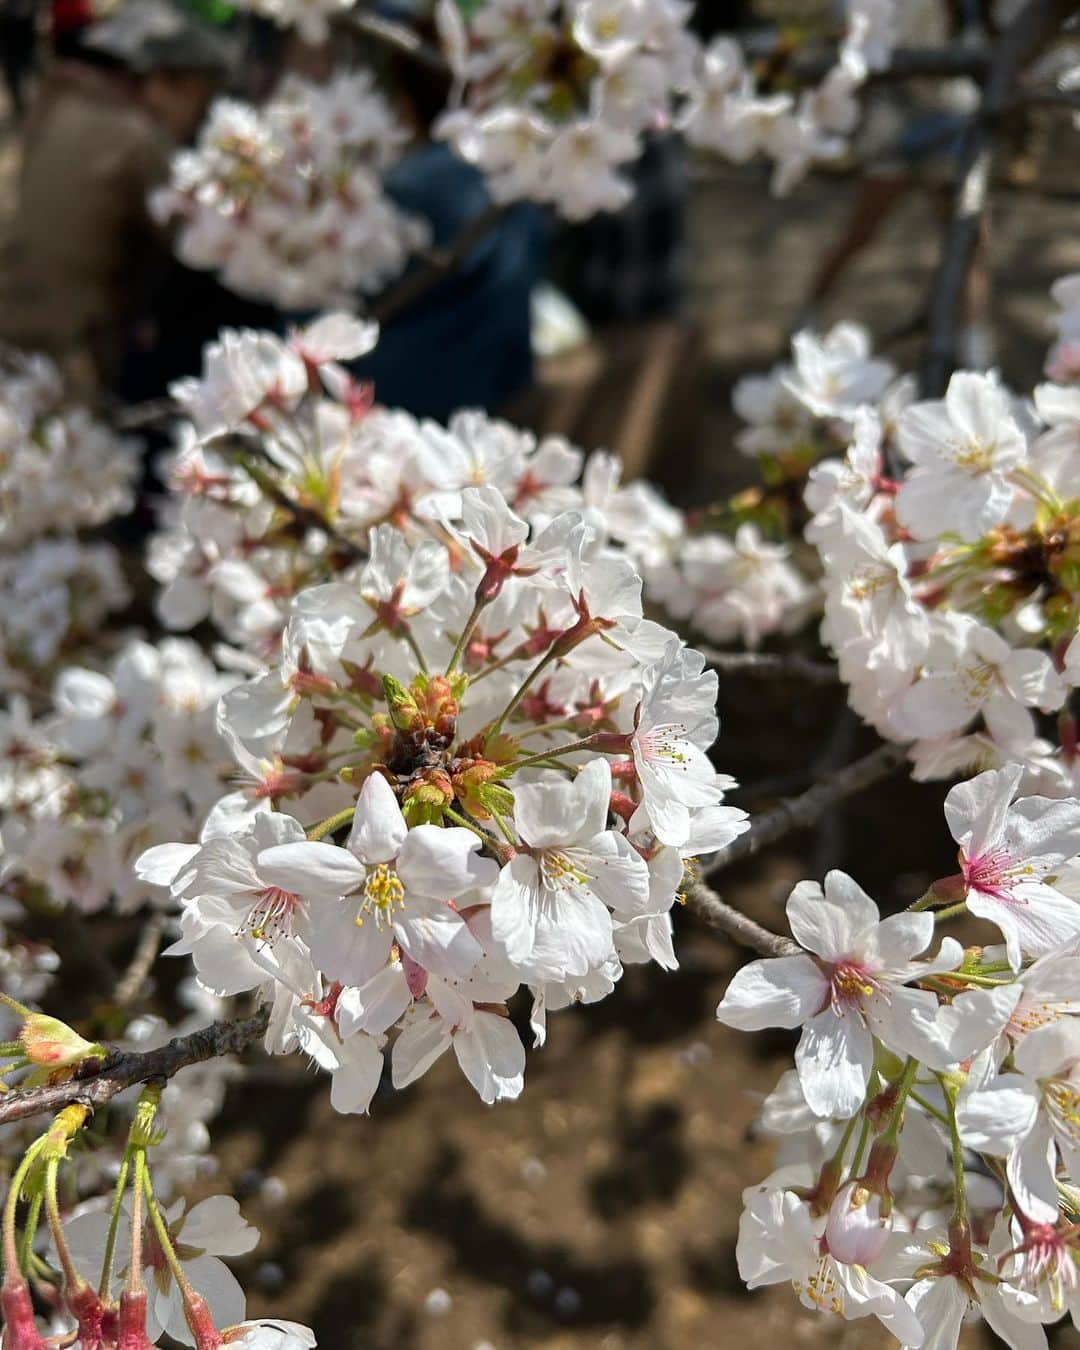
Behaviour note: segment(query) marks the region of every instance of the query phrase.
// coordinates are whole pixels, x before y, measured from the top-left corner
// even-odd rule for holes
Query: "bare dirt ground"
[[[632,971],[605,1004],[556,1015],[547,1048],[531,1055],[521,1102],[485,1109],[447,1059],[405,1094],[380,1093],[370,1119],[336,1117],[325,1086],[293,1064],[277,1064],[234,1093],[218,1132],[223,1186],[235,1188],[264,1239],[244,1270],[252,1311],[309,1320],[324,1350],[678,1350],[739,1346],[873,1347],[890,1343],[873,1322],[828,1324],[800,1310],[787,1289],[751,1296],[740,1287],[733,1259],[741,1190],[769,1169],[769,1149],[751,1133],[756,1107],[790,1059],[788,1035],[739,1036],[717,1025],[712,1013],[739,958],[725,943],[679,915],[678,973]],[[692,312],[702,325],[709,361],[697,439],[663,446],[660,466],[692,496],[749,476],[731,446],[730,385],[736,376],[777,358],[816,261],[842,220],[849,187],[844,180],[816,180],[787,202],[770,201],[756,172],[715,170],[694,190]],[[830,819],[813,838],[803,837],[725,879],[728,898],[775,925],[791,883],[836,865],[848,868],[885,907],[901,906],[950,866],[937,791],[896,780]],[[737,774],[757,798],[806,785],[817,767],[854,757],[864,743],[828,693],[727,682],[722,690],[719,765]],[[1047,338],[1049,280],[1080,265],[1077,201],[1005,193],[995,211],[996,310],[1005,375],[1021,383],[1035,378]],[[936,254],[939,229],[925,202],[912,198],[839,288],[826,317],[853,315],[885,333],[918,310]],[[0,180],[10,195],[13,154],[0,146]],[[1067,1329],[1056,1337],[1057,1350],[1080,1347],[1080,1338]],[[917,356],[917,342],[895,350],[897,359]],[[990,1344],[978,1330],[967,1344]]]

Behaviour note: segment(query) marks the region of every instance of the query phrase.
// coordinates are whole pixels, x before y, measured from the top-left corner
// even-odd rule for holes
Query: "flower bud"
[[[19,1033],[19,1039],[27,1057],[32,1063],[54,1069],[69,1067],[84,1059],[105,1054],[104,1048],[98,1044],[88,1042],[61,1020],[41,1013],[31,1013],[26,1019]]]
[[[0,1307],[3,1313],[3,1343],[5,1350],[46,1350],[46,1344],[36,1325],[28,1284],[20,1277],[12,1278],[9,1273],[0,1292]]]
[[[838,1193],[830,1209],[825,1232],[827,1246],[834,1259],[843,1263],[868,1267],[881,1255],[887,1243],[891,1227],[891,1220],[883,1214],[883,1197],[869,1189],[859,1181],[847,1183]]]
[[[152,1343],[149,1339],[146,1330],[147,1306],[147,1294],[143,1291],[128,1291],[122,1293],[120,1298],[117,1339],[116,1344],[117,1350],[152,1350]]]

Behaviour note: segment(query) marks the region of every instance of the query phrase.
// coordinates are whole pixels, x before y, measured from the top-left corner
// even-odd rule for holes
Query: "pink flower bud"
[[[46,1350],[46,1344],[36,1325],[28,1284],[20,1276],[12,1279],[6,1279],[0,1294],[0,1307],[3,1313],[3,1343],[5,1350]]]
[[[104,1055],[104,1048],[97,1044],[88,1042],[65,1023],[56,1018],[41,1013],[32,1013],[26,1019],[20,1032],[19,1037],[28,1059],[33,1063],[54,1069],[68,1067],[86,1058]]]
[[[848,1182],[838,1193],[830,1209],[825,1234],[828,1249],[834,1259],[843,1263],[868,1267],[881,1255],[887,1243],[892,1221],[882,1213],[883,1197],[859,1182]]]
[[[145,1291],[126,1291],[121,1294],[120,1301],[116,1346],[118,1350],[152,1350],[152,1343],[149,1339],[146,1330],[147,1306],[147,1297]]]

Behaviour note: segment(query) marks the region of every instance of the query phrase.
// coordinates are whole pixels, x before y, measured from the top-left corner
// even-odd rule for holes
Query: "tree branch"
[[[167,917],[161,913],[154,913],[149,916],[143,926],[135,951],[129,964],[116,986],[113,1002],[120,1007],[126,1007],[138,998],[156,960],[167,925]]]
[[[383,294],[371,307],[370,316],[382,324],[397,316],[458,269],[477,245],[498,225],[507,209],[504,205],[491,204],[461,231],[449,248],[434,252]]]
[[[870,72],[866,82],[870,84],[893,83],[911,79],[950,79],[966,77],[981,81],[987,75],[990,59],[986,48],[957,42],[941,48],[895,48],[887,68]],[[825,53],[818,52],[795,57],[793,70],[800,83],[818,84],[837,63],[838,54],[835,49]]]
[[[958,336],[965,290],[974,264],[988,200],[988,191],[1000,121],[1012,102],[1018,75],[1055,33],[1074,8],[1074,0],[1031,0],[999,39],[992,54],[979,110],[967,130],[961,150],[953,212],[931,298],[929,343],[923,374],[923,390],[928,397],[942,394],[957,361]]]
[[[325,534],[348,562],[364,561],[369,556],[366,550],[342,532],[315,509],[297,502],[259,465],[245,453],[237,457],[240,466],[267,497],[290,515],[299,526],[305,529],[315,529]]]
[[[863,758],[829,775],[799,796],[786,800],[755,818],[750,829],[725,848],[714,854],[703,870],[703,877],[711,877],[732,864],[753,856],[792,831],[812,827],[829,808],[895,772],[906,761],[906,747],[894,744],[884,744]]]
[[[350,11],[345,20],[356,32],[389,48],[428,70],[450,78],[453,72],[448,61],[438,48],[425,42],[419,34],[406,25],[398,23],[371,12]]]
[[[779,654],[748,652],[728,653],[691,641],[691,646],[704,655],[709,666],[724,674],[770,680],[792,679],[823,686],[835,686],[841,683],[837,667],[833,664],[808,658],[796,653]]]
[[[798,954],[803,950],[791,939],[768,930],[724,901],[709,887],[700,881],[696,881],[686,890],[686,907],[712,927],[724,932],[740,945],[751,949],[764,956],[775,957]]]
[[[14,1089],[0,1096],[0,1126],[39,1114],[55,1112],[70,1104],[81,1104],[94,1111],[104,1106],[120,1093],[137,1084],[168,1079],[187,1066],[241,1052],[265,1034],[271,1010],[267,1004],[252,1016],[241,1020],[221,1020],[151,1051],[141,1052],[119,1052],[103,1060],[89,1060],[80,1065],[72,1079],[59,1083],[24,1090]]]

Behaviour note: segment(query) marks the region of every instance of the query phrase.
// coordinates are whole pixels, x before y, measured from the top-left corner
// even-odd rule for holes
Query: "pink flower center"
[[[299,895],[276,886],[269,886],[256,894],[255,901],[242,927],[241,932],[248,932],[258,941],[264,941],[271,944],[283,935],[292,936],[294,931],[294,920],[303,903]]]
[[[633,741],[648,764],[659,764],[666,767],[685,770],[687,761],[685,750],[685,741],[687,729],[684,724],[675,723],[655,725],[647,731],[634,733]]]
[[[879,991],[879,986],[871,972],[864,966],[854,961],[844,960],[833,965],[830,978],[830,1001],[834,1011],[840,1016],[849,1008],[855,1008]]]
[[[1015,885],[1025,876],[1034,875],[1034,868],[1023,862],[1019,855],[1005,848],[998,848],[970,858],[961,853],[961,873],[968,888],[1007,903],[1023,903],[1013,893]]]
[[[1077,1287],[1079,1278],[1076,1264],[1064,1234],[1050,1224],[1026,1222],[1023,1242],[1006,1255],[1020,1255],[1023,1259],[1021,1278],[1024,1287],[1033,1288],[1045,1280],[1050,1286],[1058,1301],[1063,1291],[1072,1293]]]

